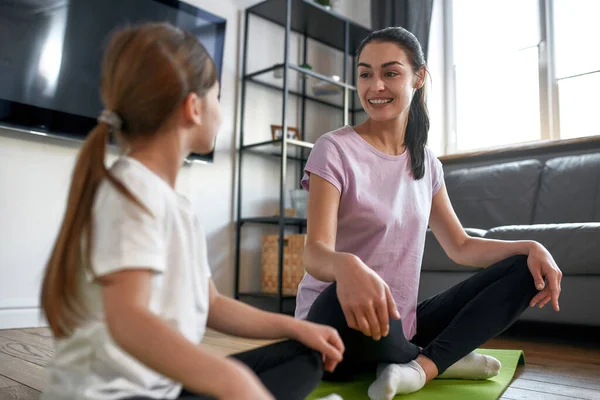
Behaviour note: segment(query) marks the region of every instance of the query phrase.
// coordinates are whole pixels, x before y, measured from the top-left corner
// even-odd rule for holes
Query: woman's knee
[[[494,270],[495,274],[500,278],[509,276],[513,276],[517,279],[521,279],[525,276],[530,275],[528,271],[527,256],[523,255],[517,255],[505,259],[495,264],[489,268]]]
[[[525,255],[517,255],[509,258],[511,266],[510,267],[512,273],[516,275],[520,275],[522,277],[531,277],[531,273],[529,272],[528,263],[528,257]]]
[[[524,255],[519,255],[511,258],[511,266],[509,270],[509,275],[512,279],[513,285],[518,286],[524,287],[526,291],[525,294],[528,296],[533,296],[537,291],[534,280],[528,265],[528,257]]]

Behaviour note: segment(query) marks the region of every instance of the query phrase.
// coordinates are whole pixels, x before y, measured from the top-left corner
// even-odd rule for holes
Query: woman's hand
[[[386,336],[389,331],[389,318],[390,314],[394,319],[401,319],[397,309],[390,290],[388,286],[381,277],[368,267],[357,257],[351,254],[345,254],[337,271],[336,277],[337,285],[337,294],[347,322],[349,327],[360,331],[376,340]]]
[[[344,350],[344,345],[336,329],[328,326],[301,320],[296,320],[297,324],[293,328],[289,337],[302,343],[308,347],[321,353],[325,371],[333,372],[338,363],[342,361]]]
[[[540,309],[551,300],[555,311],[559,311],[559,299],[561,288],[562,273],[551,255],[545,247],[537,242],[533,242],[529,252],[527,261],[529,269],[534,279],[535,285],[540,292],[531,300],[530,305],[532,308],[536,303]]]

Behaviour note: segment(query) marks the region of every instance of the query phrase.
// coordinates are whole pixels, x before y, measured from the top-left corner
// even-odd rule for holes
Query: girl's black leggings
[[[272,344],[230,356],[245,364],[256,373],[259,378],[277,400],[303,400],[316,388],[323,376],[323,368],[320,353],[308,348],[299,342],[290,340]],[[182,400],[209,400],[214,398],[207,396],[193,393],[184,389],[178,398]],[[131,397],[126,400],[153,400],[145,397]]]

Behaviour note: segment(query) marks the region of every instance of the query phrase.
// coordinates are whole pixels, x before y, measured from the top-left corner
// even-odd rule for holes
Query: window
[[[563,78],[558,81],[559,97],[559,104],[560,132],[561,138],[573,138],[585,136],[600,135],[600,72],[569,78]]]
[[[597,49],[600,36],[600,24],[596,21],[600,11],[600,0],[449,0],[444,3],[449,8],[451,19],[446,31],[452,38],[447,65],[455,73],[450,78],[450,93],[455,102],[454,111],[447,135],[447,154],[556,137],[571,138],[600,134],[600,55]],[[546,92],[558,99],[553,107],[546,104]],[[552,133],[549,128],[551,120],[560,122]]]
[[[571,138],[594,135],[600,135],[600,65],[600,51],[598,51],[598,41],[600,37],[600,26],[597,19],[600,14],[600,0],[554,0],[553,8],[554,43],[556,76],[558,84],[558,94],[560,129],[560,138]]]
[[[453,151],[461,152],[481,148],[540,139],[539,73],[538,48],[539,41],[538,0],[507,0],[494,2],[475,0],[453,0],[453,46],[455,79],[456,119],[456,134]]]

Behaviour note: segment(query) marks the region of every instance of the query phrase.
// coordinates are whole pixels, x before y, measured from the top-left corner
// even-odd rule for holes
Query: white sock
[[[451,366],[442,374],[438,376],[438,378],[445,379],[488,379],[498,375],[502,364],[495,358],[490,356],[480,354],[475,352],[472,352],[461,359]]]
[[[397,394],[405,394],[415,392],[419,390],[425,385],[426,377],[422,367],[414,360],[406,364],[380,364],[377,371],[377,379],[371,385],[368,390],[368,395],[371,400],[391,400]]]
[[[322,398],[316,399],[317,400],[343,400],[343,398],[339,395],[334,393]]]

